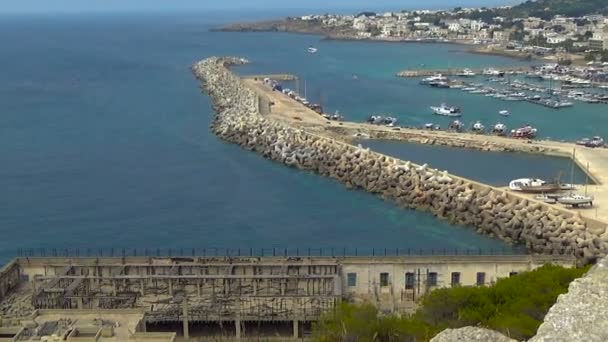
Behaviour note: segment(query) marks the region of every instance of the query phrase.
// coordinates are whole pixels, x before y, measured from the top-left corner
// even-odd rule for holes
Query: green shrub
[[[361,342],[382,341],[401,341],[410,342],[427,341],[445,328],[456,328],[466,326],[483,326],[520,340],[532,337],[549,309],[555,302],[558,295],[566,292],[570,282],[584,274],[589,267],[568,269],[558,266],[546,265],[536,270],[500,280],[492,287],[462,287],[438,289],[423,297],[416,313],[408,317],[399,317],[394,315],[380,316],[376,308],[370,304],[356,305],[345,303],[340,304],[334,312],[323,317],[314,327],[314,337],[318,342],[353,341]]]

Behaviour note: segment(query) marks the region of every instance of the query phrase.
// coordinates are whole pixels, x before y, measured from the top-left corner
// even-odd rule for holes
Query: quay
[[[169,257],[18,257],[0,270],[0,341],[151,341],[166,342],[196,338],[213,340],[219,336],[237,341],[253,338],[280,336],[286,341],[309,337],[311,324],[344,300],[373,303],[384,312],[413,312],[419,297],[434,289],[458,286],[484,286],[521,272],[530,271],[547,264],[571,267],[577,265],[574,256],[515,255],[485,256],[446,255],[442,256],[358,257],[215,257],[191,256]]]
[[[396,74],[397,77],[424,77],[436,75],[440,74],[444,76],[457,76],[458,74],[463,72],[465,68],[450,68],[448,69],[410,69],[401,71]],[[512,73],[519,74],[527,72],[532,70],[530,66],[524,67],[501,67],[500,71],[507,73]],[[484,70],[483,68],[468,68],[469,70],[478,75],[482,74]]]
[[[248,75],[245,77],[249,78],[256,79],[262,79],[267,78],[278,81],[294,81],[298,79],[299,78],[295,75],[291,74],[267,74],[263,75]]]
[[[527,140],[491,135],[430,130],[402,127],[390,127],[356,122],[327,120],[317,113],[295,100],[269,88],[260,81],[247,77],[242,80],[261,97],[259,109],[264,116],[287,123],[292,126],[304,128],[313,133],[323,135],[349,143],[354,143],[362,139],[393,140],[423,144],[440,145],[489,151],[519,152],[571,158],[587,174],[594,184],[587,186],[587,191],[595,197],[593,209],[577,208],[565,209],[558,204],[542,204],[546,206],[572,212],[583,217],[593,226],[608,227],[608,149],[583,147],[572,143],[547,140]],[[510,191],[509,195],[526,198],[534,202],[534,196]]]

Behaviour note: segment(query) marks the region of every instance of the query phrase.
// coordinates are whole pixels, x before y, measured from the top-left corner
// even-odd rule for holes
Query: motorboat
[[[462,116],[461,110],[457,107],[449,106],[445,104],[441,104],[441,105],[437,107],[433,106],[430,107],[434,114],[443,116],[454,117],[458,117]]]
[[[519,191],[525,186],[540,186],[546,184],[546,181],[542,180],[543,179],[531,178],[520,178],[522,179],[518,179],[512,180],[509,184],[509,189],[515,191]]]
[[[560,204],[569,205],[567,206],[577,207],[583,205],[588,205],[593,206],[593,203],[594,197],[589,195],[570,194],[565,196],[564,196],[557,199],[557,200]]]
[[[436,88],[449,88],[450,86],[447,82],[443,81],[436,81],[428,83],[429,86]]]
[[[455,120],[449,124],[448,129],[449,130],[460,132],[463,130],[464,126],[464,125],[461,121],[457,120]]]
[[[447,77],[444,76],[440,74],[435,74],[437,75],[430,76],[422,79],[419,83],[422,84],[428,84],[440,82],[446,82],[448,81]]]
[[[508,110],[501,110],[500,112],[499,110],[499,115],[507,117],[511,114],[510,113]]]
[[[593,148],[600,147],[604,146],[604,141],[601,137],[597,136],[595,136],[591,138],[584,138],[576,142],[577,145],[579,145]]]
[[[528,125],[524,126],[512,131],[511,132],[512,137],[517,138],[521,138],[530,139],[535,138],[535,137],[537,133],[537,129],[532,127]]]
[[[492,133],[500,136],[503,136],[507,134],[507,127],[506,125],[501,123],[497,123],[497,124],[493,126]]]
[[[548,183],[539,179],[523,178],[514,180],[509,183],[509,187],[511,190],[523,192],[528,193],[552,193],[556,192],[560,190],[559,184],[552,183]]]
[[[492,68],[488,68],[483,70],[482,74],[488,76],[492,76],[496,77],[496,76],[500,77],[504,77],[505,72]]]
[[[461,89],[464,91],[470,92],[476,90],[477,90],[477,88],[473,87],[466,87]]]
[[[312,46],[310,46],[307,51],[309,52],[307,53],[314,54],[318,52],[318,49]]]
[[[457,76],[464,77],[473,77],[477,75],[470,69],[464,69],[463,71],[456,74]]]
[[[471,129],[474,133],[483,133],[485,129],[485,127],[480,121],[476,121],[472,126]]]

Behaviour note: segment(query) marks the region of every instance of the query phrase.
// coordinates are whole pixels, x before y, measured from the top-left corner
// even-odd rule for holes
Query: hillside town
[[[555,16],[547,20],[536,17],[515,18],[492,16],[493,12],[486,9],[469,9],[457,8],[449,11],[437,11],[425,10],[379,13],[365,12],[354,15],[335,15],[331,14],[302,16],[288,19],[288,21],[298,21],[313,25],[321,25],[330,36],[336,38],[393,40],[438,41],[458,42],[482,45],[487,48],[537,56],[547,56],[562,53],[585,58],[589,61],[608,61],[608,17],[601,15],[589,15],[578,17]]]

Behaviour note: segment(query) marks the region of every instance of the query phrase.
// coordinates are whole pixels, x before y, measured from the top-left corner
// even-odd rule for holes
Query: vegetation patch
[[[499,280],[492,287],[462,287],[438,289],[430,293],[422,299],[420,308],[412,316],[381,315],[373,305],[369,304],[356,305],[347,303],[340,304],[334,312],[323,317],[314,327],[314,339],[320,342],[353,341],[361,342],[374,341],[427,341],[446,328],[458,328],[466,326],[480,326],[498,331],[517,340],[524,340],[533,337],[549,309],[556,301],[559,295],[567,292],[569,283],[575,279],[581,277],[590,267],[566,269],[559,266],[545,265],[539,269]]]

